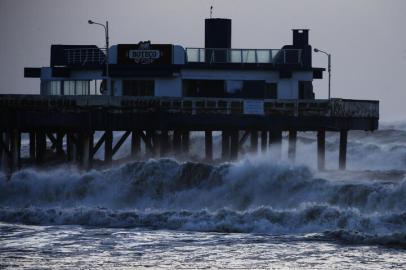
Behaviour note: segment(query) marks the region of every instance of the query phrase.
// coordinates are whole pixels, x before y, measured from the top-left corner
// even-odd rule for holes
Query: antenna
[[[213,6],[210,6],[210,20],[212,18]]]

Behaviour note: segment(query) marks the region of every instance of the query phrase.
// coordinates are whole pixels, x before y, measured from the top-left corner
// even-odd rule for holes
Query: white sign
[[[153,61],[154,60],[160,58],[160,51],[158,50],[129,50],[128,55],[129,58],[134,60],[136,63],[147,63],[145,62],[152,63]]]
[[[260,115],[264,115],[264,102],[261,100],[244,100],[244,104],[243,108],[244,114],[251,114]]]

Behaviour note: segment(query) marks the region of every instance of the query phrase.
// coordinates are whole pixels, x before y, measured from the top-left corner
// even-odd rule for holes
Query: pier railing
[[[219,114],[224,115],[233,114],[262,115],[305,116],[335,117],[346,118],[379,118],[379,102],[372,100],[333,99],[329,100],[318,99],[314,100],[286,100],[274,99],[254,100],[223,98],[192,98],[146,97],[131,97],[123,96],[119,97],[101,96],[51,96],[29,95],[0,95],[0,112],[3,110],[26,110],[75,111],[102,108],[120,111],[150,112],[157,111],[166,111],[170,113],[193,114]]]
[[[101,65],[105,63],[106,59],[106,49],[94,48],[75,48],[73,49],[66,49],[64,50],[65,62],[69,65],[78,65],[82,66],[87,65]]]
[[[188,63],[216,63],[259,64],[302,64],[302,49],[234,49],[212,48],[186,48],[186,59]]]

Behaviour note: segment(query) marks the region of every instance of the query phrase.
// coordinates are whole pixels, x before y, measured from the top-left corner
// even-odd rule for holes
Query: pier
[[[270,99],[261,100],[255,112],[250,109],[246,99],[220,98],[183,98],[108,96],[61,96],[27,95],[0,95],[0,159],[1,169],[8,174],[20,169],[22,164],[21,152],[22,134],[28,134],[29,142],[29,156],[23,164],[44,165],[50,160],[58,160],[75,163],[85,170],[92,168],[95,161],[95,154],[104,148],[104,163],[111,163],[114,156],[127,140],[131,141],[130,155],[134,157],[165,157],[172,153],[187,155],[190,147],[190,133],[197,131],[205,132],[204,144],[201,148],[206,162],[213,161],[213,131],[221,131],[221,161],[237,160],[241,155],[241,148],[244,144],[249,145],[250,153],[271,151],[276,157],[281,155],[282,132],[288,132],[288,158],[294,163],[296,153],[298,132],[312,131],[317,133],[317,163],[320,170],[325,170],[325,155],[326,131],[338,132],[340,136],[339,155],[338,160],[340,170],[346,168],[348,130],[372,131],[378,129],[379,109],[379,101],[373,101],[341,99],[321,100],[292,100]],[[120,138],[113,139],[114,131],[120,131]],[[101,136],[96,137],[94,132],[101,132]]]

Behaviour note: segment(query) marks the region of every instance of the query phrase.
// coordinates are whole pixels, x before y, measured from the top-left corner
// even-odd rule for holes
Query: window
[[[123,86],[122,91],[124,96],[153,96],[154,94],[154,81],[152,80],[123,80]]]
[[[265,85],[265,89],[264,98],[267,99],[277,99],[277,83],[266,83]]]
[[[89,95],[90,93],[89,86],[90,82],[88,81],[76,81],[70,80],[72,81],[64,81],[63,84],[63,90],[64,95]]]
[[[47,81],[42,83],[42,93],[46,95],[61,95],[61,85],[60,81]]]

